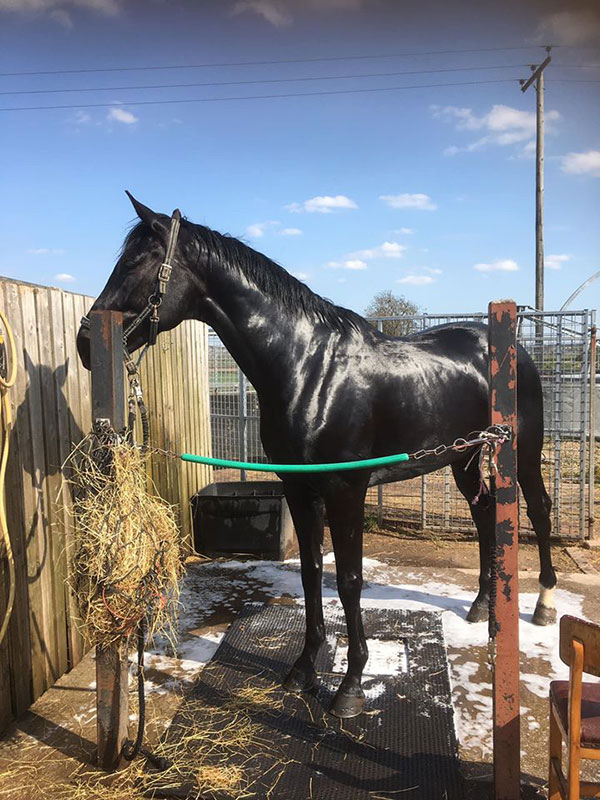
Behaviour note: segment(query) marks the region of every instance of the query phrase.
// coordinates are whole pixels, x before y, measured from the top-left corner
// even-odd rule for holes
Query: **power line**
[[[98,91],[114,91],[203,87],[209,87],[260,84],[270,84],[294,82],[311,82],[325,80],[342,80],[381,77],[394,77],[404,75],[415,75],[426,74],[519,68],[527,66],[523,64],[515,64],[511,65],[501,65],[435,69],[385,72],[344,75],[328,75],[301,77],[257,79],[232,81],[202,82],[125,86],[72,88],[29,90],[5,91],[0,92],[0,96],[11,95],[21,95],[67,93],[93,92]]]
[[[140,71],[184,69],[219,67],[271,65],[357,60],[419,56],[508,51],[531,50],[531,46],[519,46],[515,47],[503,47],[464,49],[457,49],[430,51],[411,51],[395,53],[365,54],[358,54],[342,56],[327,56],[308,58],[273,60],[224,62],[212,62],[197,64],[160,65],[127,66],[106,68],[84,68],[60,70],[22,71],[0,73],[0,77],[46,75]]]
[[[253,100],[302,97],[372,93],[428,88],[466,86],[501,83],[516,83],[517,79],[505,79],[424,84],[388,87],[379,87],[315,91],[315,92],[270,94],[221,97],[173,99],[169,100],[124,101],[116,102],[85,104],[73,104],[0,108],[0,112],[44,110],[59,110],[93,108],[100,108],[130,106],[165,105]]]

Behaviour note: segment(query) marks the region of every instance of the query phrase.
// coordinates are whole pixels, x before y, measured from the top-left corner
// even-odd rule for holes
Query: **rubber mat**
[[[216,746],[207,763],[239,765],[248,797],[296,800],[459,800],[463,795],[459,770],[448,671],[440,612],[367,609],[362,612],[370,653],[363,684],[367,700],[364,714],[351,720],[337,720],[327,712],[345,669],[346,629],[341,606],[325,605],[326,639],[315,662],[321,683],[310,693],[299,696],[286,693],[279,685],[303,646],[304,614],[303,606],[274,604],[264,606],[250,605],[232,625],[172,725],[167,738],[187,737],[194,716],[224,711],[218,729],[250,723],[247,742],[225,753]],[[220,791],[189,795],[207,798],[235,796]]]

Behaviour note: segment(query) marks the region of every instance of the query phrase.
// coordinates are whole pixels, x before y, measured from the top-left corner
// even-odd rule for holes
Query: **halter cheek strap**
[[[155,344],[157,339],[159,323],[159,310],[163,297],[166,292],[172,271],[172,266],[171,262],[173,258],[177,244],[180,226],[181,216],[179,209],[175,209],[171,218],[171,224],[165,259],[158,272],[156,289],[154,293],[149,299],[149,303],[152,307],[149,330],[148,343],[151,346]]]

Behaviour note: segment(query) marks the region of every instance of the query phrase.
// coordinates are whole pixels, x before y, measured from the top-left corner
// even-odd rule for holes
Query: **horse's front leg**
[[[303,487],[292,483],[285,483],[285,493],[294,523],[299,544],[301,565],[301,574],[305,597],[306,619],[306,631],[304,648],[283,683],[285,689],[291,692],[298,693],[309,690],[315,684],[317,679],[314,662],[317,652],[325,637],[322,603],[322,572],[323,550],[323,504],[321,498]]]
[[[363,628],[360,601],[363,580],[362,575],[363,532],[364,518],[364,502],[367,483],[366,480],[352,484],[345,483],[326,496],[326,505],[332,540],[335,554],[338,592],[345,612],[348,637],[348,666],[346,674],[337,692],[330,710],[333,715],[342,718],[354,717],[362,712],[364,705],[364,693],[361,687],[362,673],[368,658],[368,652]]]

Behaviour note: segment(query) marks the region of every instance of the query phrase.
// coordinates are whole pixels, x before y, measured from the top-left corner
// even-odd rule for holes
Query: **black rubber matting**
[[[231,698],[244,697],[239,716],[233,704],[218,726],[241,725],[249,719],[252,726],[247,745],[234,747],[229,755],[216,745],[208,760],[216,765],[237,764],[242,770],[249,797],[297,800],[457,800],[462,797],[448,670],[440,613],[367,608],[363,613],[367,640],[374,640],[371,651],[391,648],[393,667],[399,674],[366,674],[383,670],[380,665],[368,663],[363,684],[367,698],[365,713],[351,720],[339,721],[328,713],[333,693],[343,674],[334,670],[335,648],[344,647],[346,630],[343,612],[340,606],[325,605],[326,639],[315,663],[321,682],[311,693],[297,696],[286,693],[279,685],[303,645],[304,615],[303,606],[274,604],[264,606],[250,605],[232,625],[172,725],[167,738],[189,735],[185,728],[193,725],[193,716],[231,706]],[[252,702],[252,689],[267,690],[268,703]],[[227,792],[191,794],[191,796],[227,798]]]

